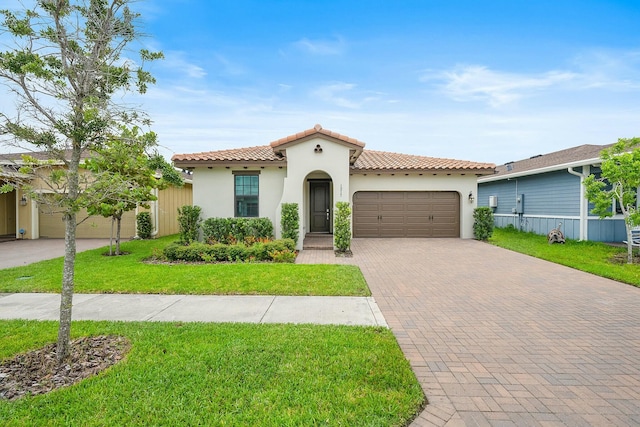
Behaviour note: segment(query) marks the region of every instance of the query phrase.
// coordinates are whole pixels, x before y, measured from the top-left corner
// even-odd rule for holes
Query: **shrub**
[[[253,218],[249,220],[250,224],[249,229],[250,231],[248,235],[255,237],[258,239],[269,239],[273,238],[274,234],[274,229],[272,221],[268,218]]]
[[[185,244],[189,244],[198,240],[200,228],[201,220],[200,216],[202,207],[185,205],[178,209],[178,217],[180,241]]]
[[[170,261],[201,262],[225,262],[229,261],[234,262],[257,261],[294,262],[289,259],[295,260],[295,245],[292,239],[281,239],[264,243],[260,241],[249,247],[241,243],[229,245],[219,243],[211,244],[196,242],[186,245],[180,242],[175,242],[168,245],[164,248],[163,253],[164,257]]]
[[[338,252],[346,252],[350,249],[351,235],[351,220],[350,222],[351,210],[349,202],[336,202],[336,210],[334,226],[334,243]]]
[[[264,239],[269,239],[273,237],[273,224],[269,218],[209,218],[204,221],[202,228],[204,240],[209,243],[217,243],[234,244],[238,242],[244,242],[249,236],[257,240]]]
[[[227,260],[234,262],[240,262],[246,260],[248,257],[249,252],[244,244],[236,244],[227,246]]]
[[[296,258],[296,253],[293,251],[285,249],[280,251],[273,251],[269,253],[271,260],[275,263],[294,263]]]
[[[299,237],[299,212],[297,203],[283,203],[282,206],[281,216],[281,220],[282,238],[292,239],[296,245]]]
[[[151,239],[151,234],[153,229],[151,220],[151,216],[149,212],[141,212],[136,216],[137,228],[137,234],[139,238],[144,239]]]
[[[474,220],[473,230],[475,239],[485,241],[489,239],[493,233],[494,224],[494,220],[493,213],[492,209],[488,207],[479,207],[475,209],[473,214]]]
[[[270,259],[266,243],[258,242],[248,248],[249,257],[257,261],[266,261]]]

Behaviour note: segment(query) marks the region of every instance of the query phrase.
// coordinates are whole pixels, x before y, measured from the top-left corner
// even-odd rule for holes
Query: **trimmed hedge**
[[[203,262],[244,262],[261,261],[284,262],[295,262],[295,242],[291,239],[280,239],[271,241],[265,243],[259,242],[250,246],[240,243],[228,245],[219,243],[213,244],[194,242],[189,245],[184,245],[177,242],[171,244],[165,247],[163,251],[166,258],[170,261]]]
[[[269,218],[209,218],[203,222],[202,226],[204,241],[211,244],[219,243],[228,244],[232,244],[244,242],[248,239],[253,241],[258,240],[264,240],[273,238],[273,224]]]
[[[474,222],[473,226],[474,238],[478,240],[486,241],[492,236],[494,227],[494,218],[492,209],[488,207],[478,207],[473,211]]]
[[[139,238],[144,239],[150,239],[153,229],[150,212],[141,212],[136,216],[137,228],[137,234]]]

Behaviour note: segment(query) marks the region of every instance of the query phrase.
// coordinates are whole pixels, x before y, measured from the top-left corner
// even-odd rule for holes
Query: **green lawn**
[[[185,264],[146,264],[141,261],[161,251],[164,246],[176,240],[176,236],[170,236],[155,240],[135,241],[122,243],[122,251],[130,251],[129,255],[114,257],[103,256],[105,248],[78,253],[76,262],[75,293],[142,293],[165,294],[226,294],[269,295],[370,296],[370,291],[358,267],[345,265],[311,265],[258,263],[189,265]],[[21,267],[0,270],[0,292],[60,292],[62,272],[62,257]]]
[[[253,426],[333,425],[354,426],[404,426],[423,406],[424,396],[392,333],[385,328],[336,326],[176,323],[141,323],[75,322],[73,328],[73,336],[113,334],[125,336],[132,342],[132,349],[124,360],[99,375],[72,386],[43,395],[23,398],[14,402],[0,401],[0,425],[91,426],[206,425]],[[0,360],[56,340],[57,323],[52,322],[20,321],[0,321]]]
[[[533,234],[505,228],[499,228],[494,230],[493,236],[488,240],[494,245],[536,257],[611,279],[636,286],[640,286],[640,265],[636,264],[630,265],[626,264],[626,247],[615,247],[598,242],[567,240],[565,244],[548,244],[546,236]],[[614,263],[610,261],[618,254],[623,254],[623,263]]]

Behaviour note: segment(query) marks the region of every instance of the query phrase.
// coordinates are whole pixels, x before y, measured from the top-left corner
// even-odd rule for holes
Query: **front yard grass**
[[[75,322],[72,331],[73,337],[110,334],[126,336],[133,346],[125,359],[97,376],[47,394],[24,398],[11,402],[0,400],[0,425],[96,426],[190,425],[267,426],[302,425],[403,426],[423,407],[424,396],[391,331],[385,328],[339,326],[173,323]],[[57,322],[16,321],[0,321],[0,360],[56,340]]]
[[[107,249],[103,248],[78,253],[76,261],[75,293],[139,293],[162,294],[213,294],[323,296],[371,296],[370,292],[359,267],[347,265],[313,265],[260,263],[216,264],[150,264],[141,262],[155,253],[159,253],[164,246],[176,240],[176,235],[153,240],[141,240],[122,243],[122,250],[131,254],[120,256],[103,256]],[[62,276],[62,257],[25,266],[0,270],[0,292],[60,292]]]
[[[626,263],[626,247],[616,247],[599,242],[567,240],[565,244],[548,244],[546,236],[504,228],[496,228],[488,242],[498,246],[597,275],[636,286],[640,286],[640,265],[636,264],[630,265]],[[621,262],[611,262],[616,257],[621,257]]]

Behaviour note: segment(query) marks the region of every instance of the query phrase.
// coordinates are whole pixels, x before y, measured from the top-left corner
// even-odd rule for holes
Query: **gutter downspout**
[[[577,172],[571,167],[567,167],[567,172],[571,174],[580,178],[580,215],[579,240],[584,241],[588,240],[588,201],[585,195],[586,189],[584,185],[584,179],[590,175],[590,165],[584,165],[582,173]]]
[[[159,193],[157,188],[153,188],[153,193],[156,198],[156,200],[152,202],[152,223],[154,228],[151,234],[151,237],[154,238],[156,237],[159,231],[158,222],[158,214],[159,210],[158,203],[158,199]]]

